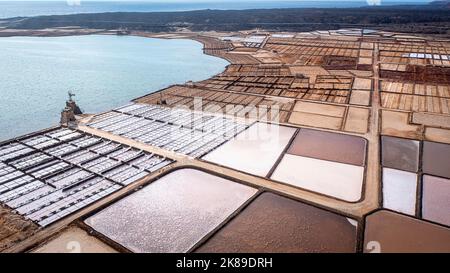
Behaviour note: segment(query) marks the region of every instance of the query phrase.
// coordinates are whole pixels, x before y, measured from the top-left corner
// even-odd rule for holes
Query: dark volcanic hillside
[[[194,31],[211,30],[233,31],[258,28],[292,31],[304,31],[318,29],[329,29],[347,27],[357,27],[386,28],[390,30],[443,34],[447,34],[450,18],[450,10],[439,4],[424,6],[406,6],[339,9],[293,9],[233,10],[226,11],[220,10],[207,10],[183,12],[172,12],[140,13],[128,12],[92,14],[83,14],[52,16],[43,16],[27,18],[16,18],[7,23],[8,28],[31,29],[39,29],[51,27],[78,26],[88,28],[114,29],[125,27],[135,30],[144,30],[157,32],[162,31],[172,31],[181,28],[187,28]]]
[[[446,8],[450,8],[450,0],[437,0],[439,1],[434,1],[429,4],[429,5],[437,7]]]

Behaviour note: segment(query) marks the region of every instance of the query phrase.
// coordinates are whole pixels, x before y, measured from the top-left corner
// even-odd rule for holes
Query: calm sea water
[[[93,36],[47,37],[22,37],[0,38],[0,140],[2,140],[51,126],[59,122],[60,112],[64,106],[68,90],[72,90],[77,94],[75,98],[83,111],[90,113],[104,111],[126,103],[132,99],[177,83],[184,83],[189,80],[202,80],[221,72],[228,63],[222,59],[202,54],[202,44],[189,40],[166,40],[127,36],[109,36],[95,35]]]
[[[160,0],[148,2],[120,1],[110,2],[104,1],[100,2],[77,0],[69,0],[67,1],[28,1],[0,1],[0,18],[6,18],[22,16],[53,15],[83,13],[118,12],[118,11],[141,12],[182,11],[208,9],[232,9],[236,10],[249,9],[280,8],[328,7],[359,7],[368,5],[366,0],[338,1],[317,0],[287,1],[272,1],[268,0],[262,1],[255,0],[251,1],[232,0],[224,1],[205,1],[203,0],[167,2]],[[408,4],[415,3],[424,3],[429,0],[381,0],[382,5]],[[368,0],[371,2],[376,2],[379,0]],[[80,6],[72,4],[80,2]]]

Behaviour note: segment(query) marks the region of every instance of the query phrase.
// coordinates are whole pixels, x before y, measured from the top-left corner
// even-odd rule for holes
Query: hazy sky
[[[273,2],[275,0],[81,0],[82,2],[85,1],[119,1],[126,2],[124,1],[133,2],[160,2],[158,3],[165,2],[221,2],[234,1],[232,2],[241,1],[251,1],[260,2],[269,1]],[[301,2],[304,1],[308,2],[319,1],[317,2],[324,1],[336,1],[334,2],[344,1],[363,2],[366,0],[280,0],[283,1]],[[432,0],[381,0],[381,2],[430,2],[434,0]],[[0,2],[3,1],[57,1],[66,2],[66,0],[0,0]]]

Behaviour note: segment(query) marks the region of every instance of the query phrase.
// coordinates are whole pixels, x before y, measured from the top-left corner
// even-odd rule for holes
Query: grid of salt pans
[[[223,41],[235,42],[239,42],[243,44],[246,47],[254,48],[258,48],[262,46],[263,43],[266,38],[266,36],[250,36],[246,37],[231,36],[227,37],[221,37],[220,39]]]
[[[0,202],[6,205],[25,217],[44,227],[74,212],[171,163],[168,159],[107,140],[66,128],[60,128],[13,140],[0,145]]]
[[[401,56],[403,57],[416,58],[423,59],[427,59],[444,60],[450,60],[450,55],[431,54],[423,53],[406,53]]]
[[[87,124],[88,126],[155,146],[194,157],[199,157],[214,149],[244,130],[247,129],[250,124],[221,116],[181,109],[164,107],[157,105],[141,104],[133,103],[109,112],[96,116]]]

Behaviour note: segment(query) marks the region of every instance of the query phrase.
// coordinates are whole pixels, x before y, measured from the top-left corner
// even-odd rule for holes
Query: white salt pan
[[[320,193],[351,202],[359,201],[361,195],[364,173],[363,167],[340,163],[286,154],[272,175],[272,179]]]
[[[289,142],[296,130],[296,129],[288,127],[275,125],[271,125],[263,123],[256,123],[248,129],[209,154],[202,159],[215,163],[232,168],[256,175],[262,176],[266,176],[273,166]]]
[[[383,207],[397,211],[403,213],[411,215],[415,215],[416,198],[417,188],[417,175],[414,173],[403,171],[387,168],[383,168]]]

